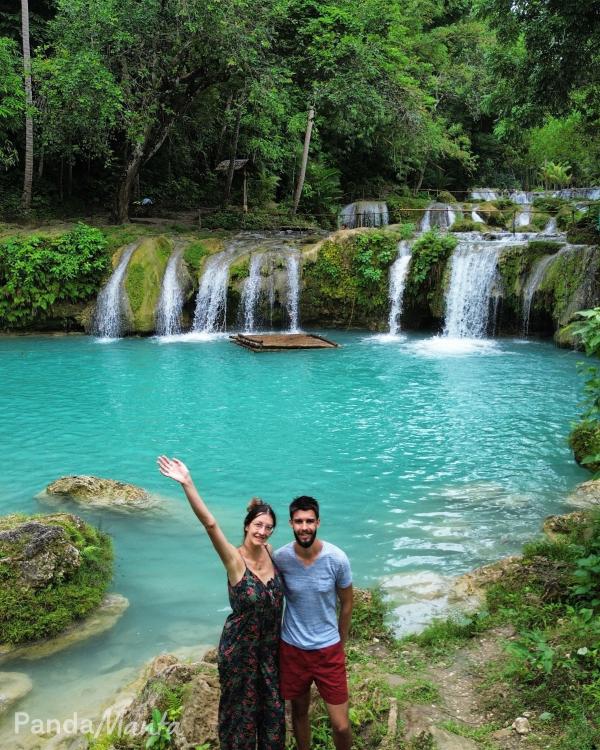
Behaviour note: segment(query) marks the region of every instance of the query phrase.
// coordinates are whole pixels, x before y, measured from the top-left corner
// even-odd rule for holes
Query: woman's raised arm
[[[186,496],[193,511],[206,530],[211,541],[226,569],[230,583],[234,585],[241,579],[245,569],[244,563],[236,547],[227,540],[214,517],[199,494],[194,484],[190,473],[185,464],[176,458],[170,459],[166,456],[160,455],[157,460],[159,471],[165,476],[181,484]]]

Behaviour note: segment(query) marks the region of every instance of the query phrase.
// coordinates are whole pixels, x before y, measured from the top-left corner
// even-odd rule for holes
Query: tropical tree
[[[7,169],[18,162],[18,154],[13,141],[13,136],[22,121],[25,105],[23,94],[23,80],[20,71],[21,63],[16,45],[11,39],[0,37],[0,69],[3,73],[0,77],[0,168]]]
[[[23,188],[21,205],[24,210],[29,210],[31,206],[33,173],[33,102],[31,68],[30,36],[29,31],[29,11],[28,0],[21,0],[22,41],[23,55],[23,65],[26,107],[25,112],[25,154]]]

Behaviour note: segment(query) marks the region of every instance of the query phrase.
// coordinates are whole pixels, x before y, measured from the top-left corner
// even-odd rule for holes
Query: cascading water
[[[557,221],[556,217],[550,217],[542,233],[545,235],[555,235],[558,231],[557,225]]]
[[[241,304],[244,323],[244,331],[249,332],[253,331],[256,325],[255,316],[257,304],[260,295],[262,278],[261,271],[264,259],[264,254],[252,254],[249,269],[249,275],[245,281],[243,287]]]
[[[475,208],[471,212],[471,219],[473,222],[480,223],[485,223],[484,219],[479,214]]]
[[[515,240],[510,237],[500,240],[482,240],[480,235],[469,235],[460,240],[452,256],[451,263],[451,277],[446,299],[446,315],[444,336],[451,338],[483,338],[487,335],[490,309],[490,298],[497,272],[497,261],[502,250],[508,244],[515,245]]]
[[[531,222],[531,206],[527,206],[517,214],[515,220],[515,226],[518,227],[528,226]]]
[[[210,333],[215,333],[225,329],[226,317],[227,289],[229,277],[229,268],[234,256],[230,249],[212,256],[207,262],[206,268],[202,276],[197,298],[193,326],[193,332]]]
[[[497,200],[498,196],[497,192],[493,190],[486,188],[481,189],[474,189],[471,193],[471,199],[475,201],[493,201]]]
[[[400,330],[400,322],[403,305],[403,298],[405,283],[407,276],[411,258],[411,249],[410,244],[406,241],[401,241],[398,245],[398,256],[396,260],[390,268],[389,299],[390,299],[389,330],[389,335],[397,335]]]
[[[293,253],[288,255],[286,263],[288,276],[287,293],[287,310],[290,322],[290,331],[291,333],[299,331],[299,301],[300,279],[299,271],[300,267],[298,254]]]
[[[531,306],[534,295],[542,280],[549,265],[557,256],[555,254],[545,256],[539,259],[533,268],[525,284],[523,291],[523,300],[522,304],[523,312],[523,334],[527,335],[529,331],[529,323]]]
[[[125,247],[114,271],[106,285],[102,289],[98,296],[92,329],[94,335],[104,338],[117,338],[122,336],[124,323],[123,298],[123,283],[126,270],[132,255],[139,243],[135,242]]]
[[[424,232],[429,230],[433,227],[438,227],[443,230],[447,230],[456,220],[458,211],[456,206],[450,204],[438,203],[432,203],[427,208],[420,225],[420,231]]]
[[[158,335],[173,335],[181,332],[181,314],[184,301],[184,297],[179,278],[179,273],[182,249],[176,249],[170,256],[162,282],[161,292],[157,308],[156,319],[156,331]]]
[[[340,213],[339,222],[341,227],[349,229],[360,227],[371,227],[386,226],[389,222],[389,215],[387,205],[384,201],[372,201],[364,200],[349,204],[345,206]]]

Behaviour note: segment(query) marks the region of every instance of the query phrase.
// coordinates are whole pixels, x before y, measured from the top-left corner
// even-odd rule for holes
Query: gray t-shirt
[[[283,641],[300,649],[309,650],[321,649],[338,643],[340,639],[337,622],[336,605],[337,601],[336,588],[347,588],[352,582],[350,563],[345,553],[335,545],[325,542],[319,555],[311,565],[305,566],[297,556],[292,542],[274,552],[274,561],[283,578],[286,599],[281,636]]]

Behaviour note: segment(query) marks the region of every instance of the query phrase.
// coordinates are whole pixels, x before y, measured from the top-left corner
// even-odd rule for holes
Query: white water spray
[[[255,318],[256,309],[261,290],[261,285],[262,279],[261,274],[261,270],[264,258],[264,254],[252,254],[249,269],[249,275],[244,283],[241,303],[244,320],[244,331],[249,332],[254,331],[256,323]]]
[[[132,255],[139,243],[135,242],[125,247],[117,265],[107,283],[98,295],[93,326],[93,334],[103,338],[117,338],[122,336],[124,323],[123,298],[123,283],[126,270]]]
[[[178,277],[182,250],[180,249],[174,251],[170,256],[163,279],[156,317],[156,332],[160,335],[174,335],[181,332],[181,314],[184,301],[182,288]]]
[[[299,289],[300,291],[299,255],[295,253],[288,255],[286,264],[288,276],[287,295],[287,310],[290,322],[289,332],[292,333],[299,331]]]
[[[397,335],[400,330],[400,322],[403,306],[403,297],[405,285],[411,258],[411,249],[408,241],[401,241],[398,245],[398,256],[396,260],[390,268],[390,281],[389,288],[390,310],[388,323],[390,335]]]
[[[529,331],[529,323],[531,307],[533,298],[542,280],[549,265],[557,256],[555,255],[548,255],[539,259],[533,268],[527,280],[523,290],[523,334],[527,335]]]

